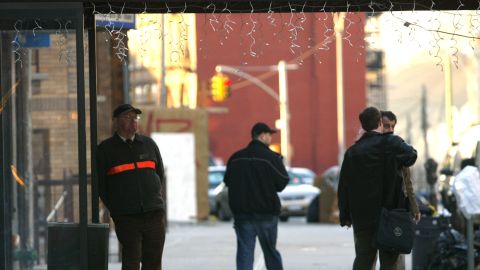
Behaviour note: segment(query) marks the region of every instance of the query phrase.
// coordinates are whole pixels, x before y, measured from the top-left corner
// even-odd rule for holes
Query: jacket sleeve
[[[404,181],[404,183],[407,195],[409,201],[409,205],[411,213],[415,214],[419,213],[419,209],[415,196],[415,194],[412,181],[410,169],[406,167],[402,167],[402,173]]]
[[[416,161],[417,157],[417,151],[409,144],[405,142],[404,141],[401,137],[394,135],[390,135],[391,144],[397,160],[401,165],[408,167],[412,166]]]
[[[106,158],[105,154],[104,149],[100,144],[97,149],[97,157],[96,161],[97,169],[98,184],[99,190],[99,196],[107,208],[109,208],[107,194],[106,163]]]
[[[161,185],[162,198],[166,199],[166,178],[164,166],[162,157],[158,147],[155,142],[154,144],[155,154],[157,162],[156,172],[160,179]]]
[[[274,156],[272,161],[274,168],[275,179],[275,183],[276,191],[279,192],[283,190],[287,185],[289,181],[289,176],[287,172],[281,156],[274,152]]]
[[[226,168],[226,169],[223,181],[227,187],[229,186],[231,182],[230,177],[231,179],[231,163],[232,157],[230,157],[227,163]]]
[[[349,190],[348,189],[348,182],[351,181],[350,176],[349,160],[346,153],[341,167],[339,179],[337,198],[338,198],[338,202],[339,214],[340,224],[342,227],[346,225],[351,222],[350,213],[348,194]]]

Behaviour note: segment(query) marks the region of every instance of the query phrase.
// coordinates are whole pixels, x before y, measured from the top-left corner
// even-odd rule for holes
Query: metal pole
[[[277,101],[279,101],[279,96],[274,89],[267,85],[257,78],[237,68],[235,68],[228,66],[223,65],[219,65],[215,67],[217,73],[218,72],[223,72],[238,76],[239,77],[243,78],[250,81],[259,87],[263,90],[269,95]],[[277,71],[278,69],[278,64],[276,67]]]
[[[428,116],[427,101],[426,86],[422,84],[421,108],[421,126],[422,132],[425,148],[424,155],[425,153],[425,162],[430,157],[429,154],[429,147],[427,138],[428,128],[429,128],[428,123]]]
[[[466,223],[467,229],[467,243],[468,247],[467,252],[467,270],[474,270],[474,248],[473,244],[474,240],[473,231],[473,216],[469,217],[471,218],[467,218],[467,225]]]
[[[34,216],[34,208],[36,204],[34,193],[35,189],[34,190],[35,183],[33,180],[33,155],[32,126],[32,122],[31,118],[32,114],[30,104],[27,103],[31,100],[32,78],[32,74],[31,65],[29,65],[28,70],[28,88],[26,102],[23,106],[27,106],[26,111],[25,119],[27,132],[26,133],[26,151],[27,163],[26,167],[27,169],[27,173],[28,185],[27,187],[28,191],[28,227],[29,235],[28,244],[30,247],[34,247],[35,237],[35,233],[34,225],[35,221]],[[28,63],[32,64],[32,50],[28,48]]]
[[[13,129],[15,141],[14,146],[14,155],[13,160],[16,165],[18,171],[27,186],[15,185],[14,193],[16,196],[16,208],[19,214],[17,215],[16,222],[17,231],[20,236],[20,244],[22,249],[26,249],[30,244],[31,236],[29,228],[30,221],[29,219],[30,215],[29,200],[30,193],[27,191],[33,182],[28,170],[30,162],[28,155],[30,151],[28,147],[30,138],[29,135],[30,131],[29,126],[29,116],[28,111],[29,105],[28,100],[28,96],[30,77],[31,49],[22,49],[27,55],[27,59],[23,61],[24,68],[16,64],[15,73],[19,82],[19,91],[16,91],[12,102],[15,119],[15,125]],[[20,267],[22,268],[27,266],[25,262],[20,261]]]
[[[290,149],[289,122],[288,99],[288,86],[286,68],[286,64],[284,60],[278,62],[279,84],[279,102],[280,108],[281,136],[281,152],[284,158],[284,162],[286,166],[290,166],[291,156]]]
[[[12,256],[11,240],[12,234],[12,184],[14,181],[10,169],[12,162],[12,106],[9,105],[11,99],[0,114],[0,122],[1,126],[0,133],[0,152],[1,150],[0,161],[3,168],[1,174],[0,183],[2,187],[0,190],[0,203],[3,207],[0,207],[0,226],[3,230],[0,230],[0,269],[12,269],[13,265]],[[13,91],[15,86],[13,81],[14,71],[13,64],[13,54],[11,50],[11,41],[13,37],[11,34],[1,33],[0,40],[0,93],[2,97],[8,95],[8,90]]]
[[[84,41],[83,37],[84,31],[84,26],[83,7],[79,6],[75,13],[76,45],[77,85],[77,91],[78,139],[79,187],[79,198],[80,226],[79,230],[80,242],[80,270],[88,270],[88,237],[87,228],[88,222],[87,205],[87,177],[86,172],[87,168],[86,163],[86,134],[85,99],[84,57]]]
[[[161,52],[162,57],[161,60],[161,90],[160,105],[163,109],[167,107],[167,100],[166,102],[167,93],[165,79],[166,74],[165,59],[165,18],[166,14],[162,14],[162,27],[161,31],[162,31]]]
[[[129,86],[130,82],[129,77],[129,66],[128,61],[129,63],[128,56],[124,58],[124,62],[122,64],[122,71],[123,83],[122,92],[123,90],[124,103],[131,103],[129,92]]]
[[[89,90],[90,112],[90,130],[91,152],[91,183],[92,219],[92,223],[99,223],[99,209],[98,186],[98,180],[96,167],[97,139],[97,76],[96,53],[96,26],[95,15],[92,14],[87,16],[88,32],[89,76]]]
[[[344,16],[347,16],[343,13],[336,13],[332,16],[334,16],[335,27],[336,45],[336,72],[337,94],[337,125],[338,147],[338,164],[342,163],[345,150],[345,141],[344,118],[344,95],[343,72],[343,36],[342,38],[344,27]]]
[[[448,145],[452,145],[453,141],[453,130],[452,107],[452,82],[451,61],[450,56],[447,56],[446,59],[444,66],[444,75],[445,91],[444,96],[445,94],[445,120],[446,122],[448,135],[449,143]]]

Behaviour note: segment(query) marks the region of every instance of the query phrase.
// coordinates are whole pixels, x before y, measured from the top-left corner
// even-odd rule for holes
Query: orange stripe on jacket
[[[129,163],[116,166],[108,170],[107,175],[108,176],[109,176],[120,173],[125,171],[134,170],[135,168],[147,168],[156,169],[156,163],[153,161],[144,161],[140,162],[136,162],[136,167],[134,163]]]
[[[136,165],[137,163],[137,168],[147,168],[156,169],[156,163],[153,161],[143,161],[141,162],[137,162]]]

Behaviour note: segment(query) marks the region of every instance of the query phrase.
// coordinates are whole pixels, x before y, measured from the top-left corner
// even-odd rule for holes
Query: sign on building
[[[50,34],[48,33],[38,33],[34,34],[30,33],[26,33],[26,34],[19,35],[17,40],[21,48],[43,48],[50,47]]]
[[[135,14],[98,14],[94,17],[96,17],[96,23],[97,27],[105,27],[119,29],[134,29],[135,27]]]

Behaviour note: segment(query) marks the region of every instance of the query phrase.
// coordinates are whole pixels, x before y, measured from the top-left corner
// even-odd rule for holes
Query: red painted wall
[[[335,40],[320,49],[312,49],[315,45],[324,41],[326,35],[334,34],[328,30],[333,28],[332,17],[322,14],[305,14],[305,21],[300,23],[303,19],[302,14],[277,14],[272,17],[276,26],[272,26],[267,14],[240,14],[230,15],[230,19],[236,22],[233,32],[227,33],[224,27],[226,15],[218,16],[217,20],[210,15],[197,15],[198,73],[200,86],[208,86],[210,78],[215,75],[215,65],[243,66],[247,67],[275,65],[281,60],[298,64],[300,69],[288,71],[288,77],[291,143],[293,147],[292,166],[307,167],[312,169],[317,173],[321,173],[330,166],[337,164],[338,155],[336,105],[336,79]],[[209,114],[210,149],[213,155],[221,158],[226,162],[232,153],[248,144],[250,140],[250,129],[255,122],[262,121],[273,127],[279,116],[279,105],[275,100],[259,88],[233,75],[227,74],[232,80],[233,88],[231,97],[223,102],[217,103],[201,100],[199,103],[215,107],[225,107],[229,112]],[[347,29],[348,21],[345,22],[346,29],[350,35],[346,34],[343,42],[344,50],[344,76],[346,135],[347,147],[354,142],[359,127],[357,115],[366,105],[365,82],[365,74],[363,14],[353,14],[348,17],[353,23]],[[278,89],[278,74],[274,72],[247,72],[262,79],[262,81],[274,89]],[[280,135],[275,133],[273,143],[280,143]],[[293,34],[294,25],[301,26],[303,30],[297,27],[297,38]],[[299,44],[299,48],[293,47],[294,54],[291,50],[292,44]],[[251,52],[257,54],[252,57]],[[298,60],[299,55],[303,60]]]

